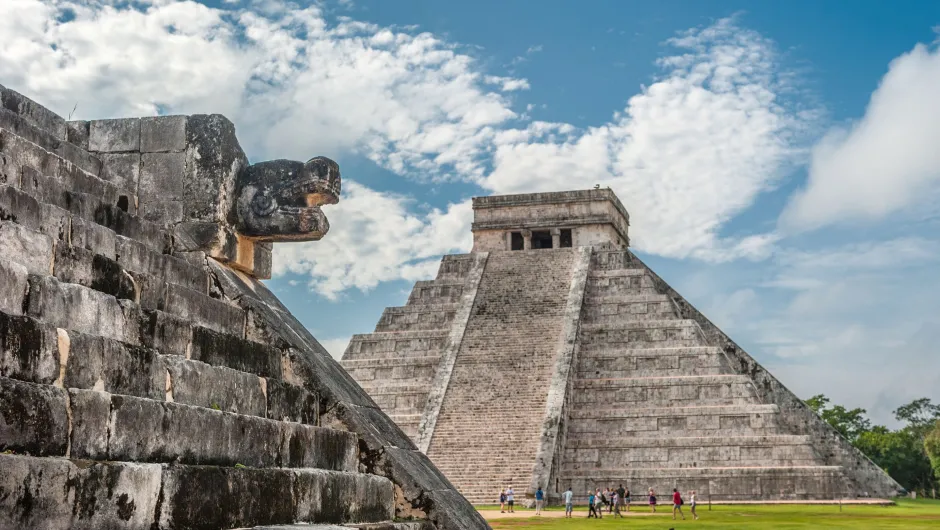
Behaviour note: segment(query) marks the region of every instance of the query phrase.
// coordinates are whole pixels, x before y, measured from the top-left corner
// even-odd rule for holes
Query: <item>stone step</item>
[[[409,296],[408,303],[409,306],[428,304],[433,304],[456,303],[462,295],[464,286],[464,280],[424,280],[416,282]]]
[[[0,498],[0,528],[40,528],[52,530],[75,528],[233,528],[320,521],[337,523],[390,521],[394,516],[393,484],[383,477],[318,469],[268,469],[89,461],[0,454],[0,489],[7,493]]]
[[[848,494],[848,485],[841,468],[824,466],[785,466],[760,468],[690,468],[614,470],[601,470],[597,472],[580,472],[576,474],[563,474],[560,482],[571,486],[577,492],[615,484],[623,484],[632,489],[633,504],[647,504],[647,490],[651,487],[658,496],[659,503],[668,509],[672,488],[677,487],[684,492],[696,490],[700,503],[705,503],[709,499],[716,501],[761,500],[765,501],[827,499],[845,498]],[[580,503],[586,502],[586,495],[575,499]]]
[[[251,530],[348,530],[352,529],[367,530],[435,530],[434,525],[428,521],[402,522],[383,521],[375,523],[353,523],[341,525],[325,524],[309,524],[299,523],[287,525],[274,525],[256,526]]]
[[[771,435],[769,436],[708,436],[686,437],[653,437],[647,438],[635,437],[628,440],[604,437],[572,440],[568,442],[566,449],[623,449],[668,447],[691,448],[737,446],[772,446],[805,445],[811,443],[809,435]]]
[[[68,389],[0,377],[0,416],[7,427],[0,449],[43,456],[70,456],[74,458],[155,463],[172,462],[200,465],[267,467],[306,467],[355,472],[358,466],[358,436],[354,433],[225,412],[196,406],[89,390]]]
[[[360,334],[353,335],[343,356],[343,360],[355,360],[363,358],[392,357],[424,357],[432,355],[440,355],[445,345],[449,335],[449,330],[421,330],[419,331],[401,331]]]
[[[357,370],[367,368],[374,368],[372,369],[385,368],[410,367],[417,366],[436,365],[441,360],[438,354],[433,356],[403,358],[360,358],[340,361],[341,365],[348,370]]]
[[[423,304],[414,306],[392,307],[385,308],[375,328],[375,332],[420,330],[429,329],[449,329],[458,305],[450,302],[445,304]]]
[[[303,388],[268,377],[263,379],[256,374],[198,361],[200,357],[210,361],[220,361],[206,354],[207,347],[216,341],[206,341],[204,335],[217,335],[209,330],[197,330],[194,348],[191,327],[189,337],[178,350],[195,352],[197,359],[187,359],[178,355],[161,355],[155,346],[165,346],[166,342],[158,342],[145,327],[142,346],[108,338],[59,328],[31,317],[0,313],[0,376],[41,384],[60,384],[66,388],[95,389],[112,393],[162,400],[168,395],[178,402],[212,408],[213,404],[223,411],[316,424],[319,412],[317,397]],[[222,353],[234,356],[270,351],[242,339],[225,341],[229,347]],[[271,363],[278,372],[270,375],[280,376],[280,354],[271,349],[276,354]]]
[[[578,409],[599,404],[603,407],[614,408],[634,405],[647,406],[694,406],[745,405],[758,402],[751,380],[746,375],[708,375],[660,377],[576,379],[572,385],[575,390],[572,400],[573,408]]]
[[[614,278],[635,277],[644,276],[648,273],[643,269],[635,268],[626,268],[624,269],[593,269],[589,271],[588,278],[590,282],[593,279],[605,279]]]

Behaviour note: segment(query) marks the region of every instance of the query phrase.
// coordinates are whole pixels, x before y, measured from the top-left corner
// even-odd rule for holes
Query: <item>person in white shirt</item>
[[[509,486],[506,492],[508,508],[509,513],[514,513],[514,492],[513,487]]]
[[[695,520],[699,519],[696,512],[696,495],[694,489],[690,493],[690,510],[692,515]]]
[[[565,518],[571,518],[572,516],[573,506],[572,501],[573,493],[570,487],[563,493],[563,499],[565,503]]]

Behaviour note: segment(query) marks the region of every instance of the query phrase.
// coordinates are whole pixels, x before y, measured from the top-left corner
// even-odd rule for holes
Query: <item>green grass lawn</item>
[[[529,529],[550,530],[598,528],[679,529],[707,528],[712,529],[836,529],[905,529],[940,528],[940,500],[898,500],[897,506],[843,506],[841,513],[838,505],[715,505],[710,512],[707,505],[698,507],[699,520],[693,521],[685,505],[686,521],[671,519],[671,506],[662,506],[658,510],[670,515],[640,516],[621,519],[607,516],[600,520],[586,518],[587,512],[585,507],[577,507],[573,519],[527,516],[535,510],[517,510],[519,517],[511,519],[494,519],[489,522],[494,530],[504,529],[523,530]],[[648,506],[636,510],[649,513]],[[554,512],[560,508],[550,508]]]

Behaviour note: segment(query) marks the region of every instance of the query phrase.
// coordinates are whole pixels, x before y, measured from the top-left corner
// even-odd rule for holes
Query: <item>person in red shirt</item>
[[[673,518],[675,521],[677,510],[683,521],[685,518],[682,512],[681,506],[683,503],[680,493],[675,488],[673,491]]]

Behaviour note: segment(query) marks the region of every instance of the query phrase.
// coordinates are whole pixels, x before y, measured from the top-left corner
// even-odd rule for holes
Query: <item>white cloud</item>
[[[830,224],[862,220],[878,220],[916,204],[935,200],[940,187],[940,150],[936,147],[940,134],[940,50],[918,45],[909,52],[895,59],[872,96],[864,117],[850,127],[832,130],[813,150],[808,182],[804,190],[794,196],[781,217],[781,226],[789,230],[813,229]]]
[[[502,91],[528,90],[530,86],[527,80],[515,78],[498,76],[486,76],[484,79],[487,84],[492,84],[500,86]]]
[[[580,131],[568,123],[522,123],[503,92],[527,87],[527,80],[487,74],[475,60],[431,34],[374,25],[345,18],[329,25],[317,7],[300,8],[273,0],[250,3],[251,8],[214,9],[189,1],[161,0],[138,8],[113,6],[105,1],[8,0],[0,3],[0,31],[5,37],[0,53],[0,77],[9,85],[65,113],[78,101],[78,118],[165,113],[221,112],[235,120],[240,138],[253,159],[360,153],[393,172],[425,179],[457,179],[478,184],[486,191],[501,193],[612,186],[631,212],[633,241],[639,250],[666,256],[716,260],[766,257],[777,240],[773,233],[721,237],[722,226],[775,184],[799,152],[797,140],[807,121],[787,106],[772,43],[728,20],[687,32],[669,43],[681,53],[661,60],[662,74],[607,123]],[[350,183],[342,201],[328,213],[334,230],[321,243],[277,246],[277,271],[310,274],[312,287],[333,298],[346,288],[368,289],[383,281],[421,278],[433,273],[437,253],[468,249],[470,212],[465,203],[444,211],[420,211],[420,202],[384,195]],[[435,228],[446,220],[447,234]]]
[[[591,187],[595,184],[612,187],[631,212],[632,240],[639,250],[669,257],[720,260],[742,257],[765,258],[777,238],[772,234],[757,234],[741,238],[723,238],[718,234],[724,223],[753,203],[757,195],[772,188],[800,156],[799,140],[812,118],[789,107],[783,97],[789,89],[777,74],[780,67],[771,43],[756,33],[736,26],[733,20],[725,19],[707,28],[690,31],[669,42],[682,53],[661,59],[662,76],[631,99],[624,110],[609,123],[560,138],[504,134],[498,136],[493,171],[480,184],[496,193],[559,190]]]
[[[481,69],[470,56],[456,52],[453,46],[427,33],[414,34],[343,18],[335,25],[328,24],[316,6],[303,9],[272,0],[242,8],[213,9],[191,1],[159,1],[141,8],[117,7],[98,1],[9,0],[0,3],[0,32],[5,40],[0,52],[0,76],[8,86],[33,96],[63,114],[78,103],[77,118],[155,114],[159,111],[179,113],[220,112],[232,118],[246,147],[254,157],[302,157],[353,150],[394,171],[429,178],[482,176],[482,163],[494,130],[517,116],[501,93],[487,90]],[[526,81],[501,76],[500,85],[509,91],[525,87]]]
[[[309,275],[311,287],[328,298],[336,298],[344,289],[353,288],[368,290],[382,282],[402,279],[412,281],[433,277],[438,267],[441,254],[467,252],[472,244],[471,234],[466,228],[470,221],[471,213],[469,201],[450,205],[446,210],[432,209],[425,214],[413,214],[410,207],[416,201],[394,194],[382,193],[354,183],[344,185],[344,196],[338,205],[329,207],[330,233],[320,242],[275,245],[275,275],[291,272]]]
[[[320,343],[330,354],[335,359],[341,359],[351,337],[340,337],[342,338],[318,339]]]
[[[739,339],[752,343],[752,353],[771,356],[767,367],[802,398],[823,392],[845,406],[866,408],[876,421],[892,423],[890,412],[894,407],[920,397],[940,398],[940,360],[936,345],[940,337],[940,286],[936,281],[936,268],[940,255],[940,241],[913,237],[881,241],[869,241],[810,252],[787,249],[778,252],[772,264],[775,277],[768,285],[784,288],[775,294],[783,295],[783,304],[762,304],[762,311],[749,313],[747,321],[732,324]],[[774,294],[765,291],[761,298],[771,300]]]

